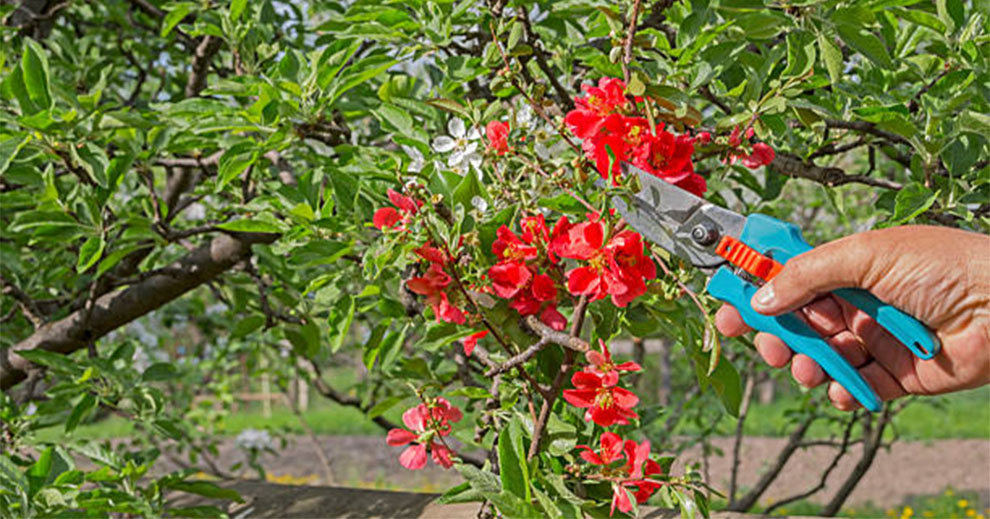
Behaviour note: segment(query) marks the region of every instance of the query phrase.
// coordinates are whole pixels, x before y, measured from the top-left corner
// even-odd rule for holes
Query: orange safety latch
[[[731,236],[724,235],[715,250],[716,254],[724,258],[730,263],[740,268],[746,272],[765,281],[769,281],[783,269],[783,265],[753,249],[741,241]]]

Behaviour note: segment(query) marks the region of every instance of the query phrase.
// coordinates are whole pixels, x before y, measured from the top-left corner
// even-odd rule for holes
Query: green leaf
[[[237,232],[275,233],[279,233],[283,230],[272,222],[256,219],[241,219],[228,222],[217,225],[218,228],[223,230]]]
[[[264,315],[254,314],[241,319],[235,326],[231,336],[233,338],[242,338],[257,330],[266,323]]]
[[[934,193],[920,182],[912,182],[901,189],[897,194],[895,200],[895,207],[891,225],[898,225],[913,219],[920,215],[932,207],[936,199],[937,193]]]
[[[482,470],[472,465],[457,463],[454,468],[466,479],[470,486],[486,496],[497,494],[501,492],[501,485],[497,476],[488,471]]]
[[[76,374],[81,373],[83,368],[78,364],[74,362],[64,355],[40,349],[32,349],[28,350],[20,350],[15,353],[20,356],[36,364],[54,369],[54,370],[70,374]]]
[[[509,423],[499,434],[498,445],[500,475],[502,488],[506,491],[529,502],[531,497],[528,466],[521,425],[518,417],[514,417]]]
[[[15,465],[6,454],[0,457],[0,478],[10,483],[16,488],[20,490],[26,495],[29,493],[29,482],[27,478],[20,468]]]
[[[247,0],[232,0],[230,7],[230,16],[231,20],[236,22],[239,19],[247,4]]]
[[[37,108],[41,110],[52,108],[53,102],[50,93],[49,79],[50,75],[46,53],[38,43],[26,38],[21,63],[22,77],[28,95]]]
[[[105,247],[105,242],[102,235],[97,235],[89,237],[80,248],[77,264],[77,272],[82,273],[86,271],[96,263],[101,257]]]
[[[838,24],[836,27],[840,37],[844,42],[878,66],[890,70],[896,69],[887,49],[882,40],[875,35],[860,26],[848,24]]]
[[[174,363],[163,362],[159,362],[151,365],[142,373],[142,382],[152,382],[168,380],[178,377],[180,374]]]
[[[34,495],[48,482],[54,478],[48,478],[53,468],[54,447],[50,446],[43,450],[41,454],[32,466],[27,470],[26,475],[30,484],[30,495]]]
[[[710,376],[710,381],[725,409],[732,417],[738,416],[739,407],[742,399],[742,388],[740,376],[734,366],[726,358],[721,358],[716,367]]]
[[[283,333],[293,346],[296,353],[305,358],[313,358],[318,352],[321,344],[319,327],[314,322],[310,322],[303,325],[289,325],[283,329]]]
[[[471,201],[476,197],[486,198],[487,190],[481,184],[478,179],[478,175],[469,170],[454,189],[453,198],[455,204],[462,204],[465,208],[470,209],[472,205]]]
[[[467,387],[462,387],[448,393],[451,396],[462,396],[471,399],[484,399],[493,398],[489,391],[481,387],[473,386],[465,386]]]
[[[426,104],[440,109],[466,118],[470,117],[468,110],[462,105],[456,101],[444,98],[436,98],[426,101]]]
[[[816,56],[815,39],[808,31],[790,31],[786,37],[787,44],[788,62],[786,69],[781,73],[782,77],[801,77],[811,70],[815,62]]]
[[[189,2],[179,2],[181,3],[174,4],[171,9],[166,15],[163,20],[160,35],[161,37],[165,37],[190,13],[196,8],[196,4]]]
[[[822,33],[818,34],[818,44],[821,51],[821,56],[830,78],[831,83],[834,84],[841,80],[843,73],[843,58],[841,50],[833,43],[831,38]]]
[[[523,24],[518,21],[514,21],[512,24],[506,46],[506,49],[510,51],[516,47],[520,41],[523,35]]]
[[[464,482],[449,489],[436,499],[433,503],[438,504],[448,504],[472,502],[477,502],[484,499],[484,495],[479,491],[473,488],[469,482]]]
[[[343,344],[347,336],[354,318],[356,303],[354,298],[347,294],[337,302],[331,312],[329,321],[330,327],[331,353],[336,353]]]
[[[5,172],[24,146],[31,141],[31,136],[28,132],[23,134],[16,134],[0,142],[0,176]]]
[[[98,403],[97,397],[92,393],[86,392],[73,409],[64,425],[64,429],[66,433],[71,433],[79,424],[83,420],[95,409]]]
[[[228,489],[206,481],[168,481],[164,486],[176,490],[211,498],[230,500],[240,503],[244,502],[242,498],[238,492],[232,489]]]

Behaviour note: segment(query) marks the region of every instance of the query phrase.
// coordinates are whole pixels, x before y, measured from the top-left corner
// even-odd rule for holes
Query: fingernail
[[[753,306],[758,306],[766,308],[773,304],[775,297],[775,295],[772,283],[767,283],[758,290],[753,297],[752,302]]]

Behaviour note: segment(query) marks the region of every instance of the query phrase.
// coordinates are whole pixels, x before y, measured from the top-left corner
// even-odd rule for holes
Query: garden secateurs
[[[859,372],[803,321],[792,313],[778,316],[767,316],[754,311],[749,301],[762,283],[773,278],[791,258],[812,249],[797,226],[762,214],[741,215],[711,203],[627,163],[621,163],[623,175],[637,174],[642,189],[627,202],[620,197],[613,198],[613,204],[629,225],[646,238],[709,275],[707,290],[712,296],[735,307],[747,325],[759,331],[770,333],[780,338],[795,352],[809,356],[833,379],[845,388],[867,409],[877,413],[881,407],[881,401]],[[920,322],[898,309],[881,301],[865,290],[845,288],[832,292],[867,313],[919,358],[930,359],[938,353],[941,345],[935,335]]]

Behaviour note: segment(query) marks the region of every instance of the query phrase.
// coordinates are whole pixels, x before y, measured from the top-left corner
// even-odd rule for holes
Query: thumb
[[[863,280],[874,267],[875,258],[883,256],[871,253],[872,245],[860,235],[852,235],[827,243],[791,259],[779,274],[760,288],[754,295],[751,301],[752,308],[761,314],[776,315],[789,312],[804,306],[821,295],[838,288],[853,287],[858,288],[863,287]]]

